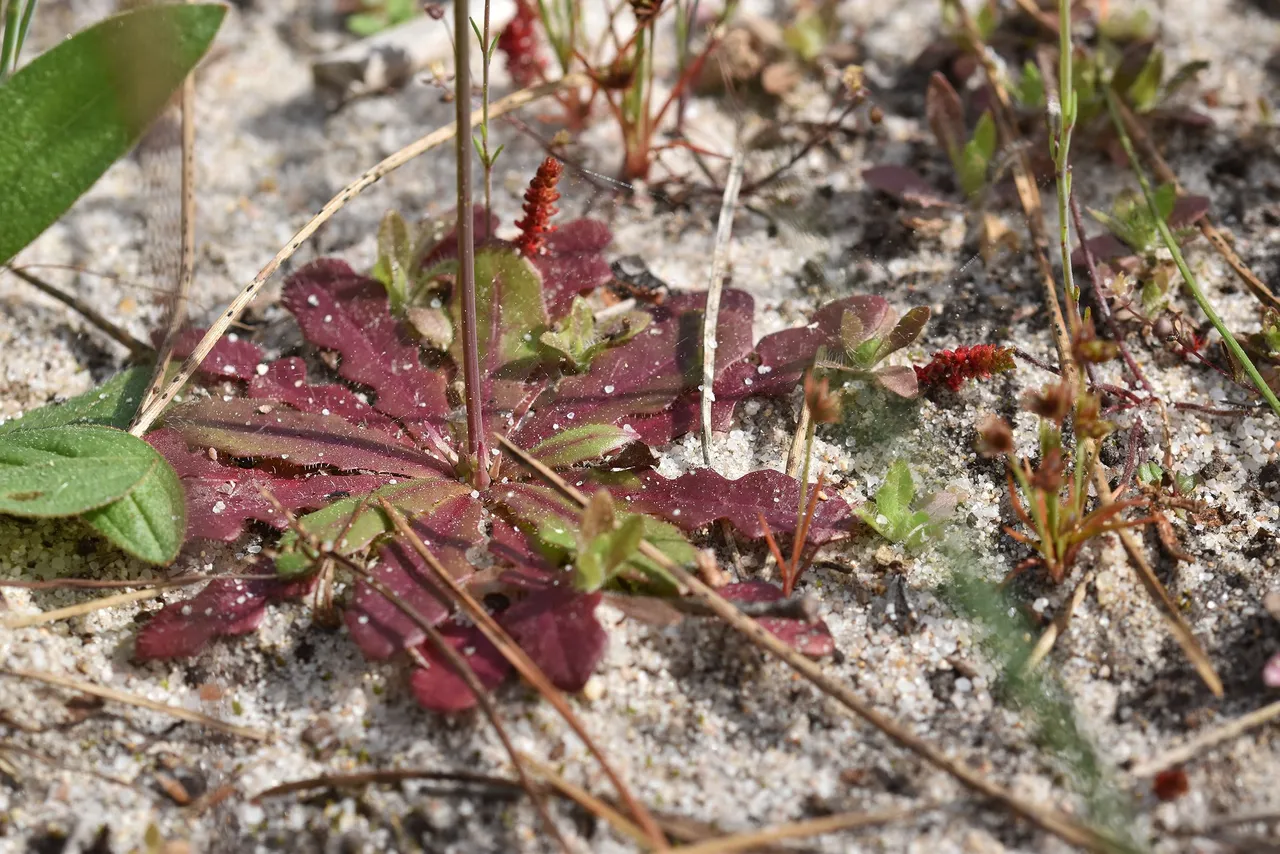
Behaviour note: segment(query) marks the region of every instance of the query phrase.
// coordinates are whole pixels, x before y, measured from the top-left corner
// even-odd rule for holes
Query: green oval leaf
[[[119,548],[132,556],[154,564],[167,564],[175,558],[185,538],[186,525],[184,492],[176,472],[164,458],[155,453],[155,463],[142,480],[124,497],[104,507],[85,513],[82,518]]]
[[[26,517],[49,517],[72,516],[109,504],[126,495],[146,477],[161,459],[145,442],[121,431],[99,426],[65,426],[34,430],[16,430],[8,433],[0,444],[0,513]]]
[[[529,452],[531,456],[553,469],[565,468],[599,459],[637,440],[636,434],[610,424],[587,424],[554,434],[535,445]]]
[[[221,5],[168,5],[142,8],[109,18],[51,49],[17,72],[0,89],[0,112],[6,129],[0,138],[0,258],[5,263],[58,219],[106,170],[134,144],[208,48],[226,12]]]
[[[136,412],[148,385],[152,371],[150,367],[138,366],[119,373],[101,386],[62,403],[44,406],[0,424],[0,434],[17,430],[26,430],[78,424],[93,424],[125,429]]]

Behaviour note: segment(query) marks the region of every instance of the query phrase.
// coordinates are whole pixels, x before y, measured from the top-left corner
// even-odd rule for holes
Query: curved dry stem
[[[244,311],[283,262],[289,258],[325,223],[354,198],[384,177],[420,155],[454,138],[457,133],[457,124],[451,124],[431,132],[384,159],[341,190],[305,225],[288,242],[266,265],[218,317],[177,374],[137,417],[130,430],[133,435],[142,436],[195,372],[219,339]],[[488,112],[492,119],[565,88],[582,85],[590,82],[587,74],[575,73],[550,82],[518,91],[494,103]],[[472,127],[482,119],[482,113],[472,114]]]

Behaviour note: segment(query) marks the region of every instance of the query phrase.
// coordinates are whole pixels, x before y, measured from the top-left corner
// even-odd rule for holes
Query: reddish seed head
[[[961,346],[955,350],[938,351],[927,365],[914,367],[919,384],[927,387],[945,383],[950,390],[957,391],[968,379],[985,379],[996,373],[1012,370],[1015,366],[1012,349],[993,345]]]
[[[506,58],[506,68],[514,83],[521,88],[526,88],[541,82],[547,61],[539,55],[536,28],[538,21],[538,14],[533,4],[527,0],[518,0],[516,15],[501,32],[496,45]]]
[[[518,251],[525,257],[533,257],[543,253],[545,246],[545,234],[555,230],[549,219],[559,211],[553,204],[561,197],[555,188],[563,170],[562,162],[548,156],[540,166],[525,195],[524,217],[515,223],[521,231],[515,242]]]
[[[1186,773],[1180,766],[1171,769],[1167,769],[1157,774],[1153,782],[1153,792],[1160,800],[1166,802],[1176,800],[1189,792],[1189,781]]]

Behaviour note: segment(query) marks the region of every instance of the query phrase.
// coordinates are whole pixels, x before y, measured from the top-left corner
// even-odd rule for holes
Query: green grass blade
[[[1254,385],[1276,415],[1280,417],[1280,403],[1248,356],[1208,300],[1188,266],[1168,225],[1160,215],[1156,197],[1138,160],[1120,113],[1115,94],[1108,85],[1104,90],[1109,111],[1123,148],[1130,162],[1164,243],[1171,253],[1184,281],[1196,302],[1221,336],[1226,346],[1233,356],[1242,366]]]
[[[0,86],[0,113],[6,128],[0,140],[0,263],[8,261],[56,220],[139,138],[209,47],[225,14],[225,7],[214,5],[144,7],[109,19],[74,36],[29,63]]]

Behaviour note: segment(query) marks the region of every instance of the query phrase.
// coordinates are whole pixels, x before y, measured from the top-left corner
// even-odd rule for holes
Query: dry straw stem
[[[1197,226],[1245,285],[1264,304],[1280,312],[1280,298],[1259,279],[1235,252],[1226,238],[1213,224],[1207,213],[1197,221]],[[1161,182],[1174,185],[1179,194],[1186,193],[1176,175],[1162,156],[1141,122],[1123,102],[1119,102],[1119,111],[1125,127],[1152,167]]]
[[[11,616],[0,619],[0,626],[9,629],[25,628],[71,618],[117,606],[160,596],[164,592],[163,588],[150,588],[104,597],[53,610],[18,616]]]
[[[181,124],[181,169],[180,256],[178,276],[171,296],[165,333],[151,380],[139,409],[139,414],[145,410],[160,391],[173,350],[187,317],[188,301],[194,276],[195,256],[195,174],[194,159],[195,137],[195,74],[190,72],[184,80],[180,98]]]
[[[1206,733],[1201,734],[1184,745],[1152,758],[1133,767],[1130,772],[1133,777],[1141,778],[1154,775],[1168,768],[1188,762],[1203,752],[1225,742],[1238,737],[1249,730],[1280,717],[1280,701],[1277,701],[1240,717]]]
[[[838,832],[886,824],[918,816],[936,809],[936,804],[924,804],[909,807],[862,813],[843,813],[725,836],[674,849],[672,854],[724,854],[758,850],[759,846],[794,839],[808,838]]]
[[[703,355],[701,397],[701,445],[705,465],[711,466],[712,413],[714,374],[717,344],[716,339],[719,311],[723,286],[727,268],[729,245],[737,202],[743,179],[745,160],[745,148],[740,144],[735,147],[726,181],[718,221],[703,324]]]
[[[152,352],[153,348],[107,318],[91,306],[72,294],[67,293],[29,272],[26,268],[8,266],[5,269],[39,291],[69,307],[81,315],[92,325],[126,348],[134,358],[143,358]]]
[[[395,784],[412,780],[428,780],[478,786],[486,786],[499,791],[522,792],[521,784],[516,780],[507,778],[460,771],[441,771],[422,769],[379,769],[368,771],[317,776],[288,782],[271,787],[253,796],[250,801],[257,804],[266,799],[317,789],[360,787],[379,784]]]
[[[498,736],[510,758],[523,788],[533,802],[541,820],[548,832],[566,854],[571,850],[547,810],[545,800],[528,777],[519,754],[509,736],[493,701],[468,662],[415,607],[406,602],[393,590],[356,561],[346,556],[325,551],[290,511],[264,488],[263,494],[288,521],[290,528],[317,553],[323,555],[327,564],[329,559],[338,561],[404,614],[422,630],[433,647],[446,661],[449,667],[461,678],[472,693]],[[344,542],[347,533],[364,510],[367,496],[358,503],[337,542]],[[431,666],[419,650],[412,648],[406,651],[416,665],[424,670]]]
[[[231,724],[210,716],[178,706],[170,705],[132,694],[55,674],[19,668],[0,668],[0,675],[33,680],[164,714],[228,734],[257,741],[268,741],[268,734],[260,730]]]
[[[305,225],[288,242],[266,265],[218,317],[178,373],[138,416],[130,431],[137,436],[143,435],[163,410],[191,377],[219,339],[239,317],[282,263],[293,255],[318,229],[354,198],[384,177],[420,155],[454,138],[458,129],[455,122],[428,134],[382,160],[340,191]],[[495,118],[565,88],[586,85],[592,81],[585,73],[572,73],[559,79],[515,92],[494,103],[489,110],[490,119]],[[481,121],[482,113],[473,113],[470,125],[474,127]]]
[[[620,797],[657,851],[670,850],[661,830],[649,812],[634,795],[572,710],[564,696],[477,600],[448,572],[410,526],[401,511],[383,497],[379,497],[379,504],[392,521],[398,532],[423,559],[436,579],[451,595],[477,627],[513,666],[517,672],[551,704],[594,756]]]
[[[979,795],[992,800],[1041,829],[1057,836],[1067,842],[1090,850],[1111,852],[1124,848],[1117,841],[1051,808],[1044,808],[1023,800],[976,772],[951,759],[939,748],[916,735],[900,723],[881,714],[866,704],[846,685],[828,676],[819,665],[787,645],[736,608],[646,540],[641,540],[640,552],[665,569],[698,600],[753,644],[781,660],[823,692],[897,743],[953,777]],[[585,508],[587,499],[581,492],[505,438],[498,436],[498,441],[504,449],[571,500]]]
[[[1060,636],[1064,634],[1070,622],[1072,616],[1083,600],[1087,592],[1088,586],[1093,577],[1092,571],[1084,575],[1075,587],[1067,604],[1044,631],[1033,648],[1023,668],[1023,673],[1027,674],[1035,670],[1049,653]]]
[[[573,801],[586,810],[607,822],[616,832],[646,849],[652,848],[652,840],[636,825],[606,802],[566,779],[549,766],[525,754],[521,754],[521,758],[554,789],[562,796]]]
[[[1047,304],[1050,309],[1063,380],[1075,388],[1078,369],[1073,359],[1071,342],[1058,302],[1056,281],[1047,254],[1048,241],[1039,192],[1030,174],[1025,147],[1019,147],[1014,164],[1014,177],[1042,276]],[[1137,540],[1128,530],[1116,531],[1140,580],[1157,603],[1175,639],[1183,649],[1204,682],[1216,696],[1222,696],[1222,686],[1211,662],[1147,561]],[[1007,143],[1016,140],[1007,117],[1011,102],[998,68],[963,5],[952,0],[996,97],[992,107],[1000,133]],[[1105,507],[1115,502],[1101,462],[1095,462],[1093,478],[1100,503]],[[1092,440],[1084,439],[1078,452],[1082,456],[1090,456],[1087,446]]]
[[[1223,697],[1223,685],[1209,657],[1182,616],[1181,612],[1147,560],[1141,545],[1131,531],[1122,529],[1116,532],[1138,578],[1157,605],[1171,633],[1189,659],[1204,683],[1216,697]],[[1104,506],[1112,504],[1115,500],[1105,471],[1100,464],[1095,466],[1093,474],[1094,486],[1100,502]]]

